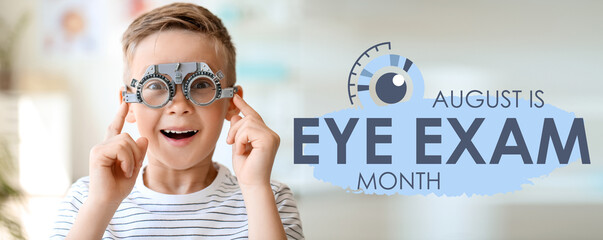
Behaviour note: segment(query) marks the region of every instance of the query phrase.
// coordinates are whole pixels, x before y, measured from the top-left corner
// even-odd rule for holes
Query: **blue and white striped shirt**
[[[215,163],[218,173],[215,180],[206,188],[195,193],[179,195],[161,194],[144,186],[141,173],[132,191],[123,201],[115,213],[103,235],[103,239],[248,239],[248,226],[246,210],[242,194],[236,178],[225,166]],[[89,178],[85,177],[75,182],[71,187],[60,207],[51,239],[64,239],[74,222],[78,212],[83,203],[88,196]],[[283,226],[289,239],[304,239],[301,223],[295,199],[289,187],[281,182],[271,181],[271,185]]]

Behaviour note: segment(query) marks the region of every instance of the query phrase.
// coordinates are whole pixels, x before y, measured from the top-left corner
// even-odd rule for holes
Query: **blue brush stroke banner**
[[[433,193],[438,196],[483,195],[512,192],[519,190],[526,184],[532,184],[531,179],[548,175],[554,170],[568,165],[559,161],[555,148],[550,140],[544,165],[537,163],[545,119],[552,118],[564,148],[571,128],[575,120],[574,114],[548,104],[536,108],[531,101],[516,98],[514,93],[507,95],[511,105],[506,108],[500,106],[503,99],[499,95],[499,105],[495,107],[487,107],[486,96],[480,95],[444,97],[448,106],[441,102],[435,104],[435,99],[427,99],[423,98],[424,86],[422,76],[414,64],[408,72],[413,81],[414,93],[408,101],[382,106],[375,105],[368,94],[359,97],[363,108],[350,108],[326,114],[317,118],[319,126],[307,126],[302,128],[302,135],[317,135],[320,143],[303,143],[303,156],[318,155],[318,164],[312,164],[315,178],[358,193],[388,195],[396,194],[409,195],[425,195]],[[490,164],[506,120],[516,119],[532,163],[524,163],[524,158],[518,154],[503,154],[498,164]],[[448,119],[457,119],[465,132],[477,118],[485,118],[470,141],[483,158],[486,164],[478,164],[466,149],[455,164],[445,164],[461,140]],[[441,155],[441,164],[417,164],[417,119],[425,118],[440,119],[441,125],[425,127],[425,135],[441,135],[441,143],[425,143],[425,155]],[[391,135],[391,143],[375,143],[375,155],[391,155],[391,163],[383,164],[367,164],[367,123],[369,118],[391,119],[391,126],[376,126],[374,135]],[[343,132],[350,119],[357,118],[358,120],[346,144],[345,163],[338,163],[338,145],[325,119],[334,119],[339,132]],[[568,163],[574,162],[580,158],[580,142],[575,140]],[[511,133],[504,146],[517,146],[516,138],[521,137]],[[477,103],[481,98],[485,102],[478,108],[470,107],[466,102]],[[451,107],[451,101],[464,103],[459,107]],[[526,97],[534,93],[528,91],[522,91],[520,96]],[[490,96],[490,101],[494,102],[495,96]]]

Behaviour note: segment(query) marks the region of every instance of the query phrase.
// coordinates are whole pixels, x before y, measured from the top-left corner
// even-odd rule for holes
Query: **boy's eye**
[[[209,88],[213,86],[208,82],[206,81],[196,81],[191,87],[191,88],[196,89],[200,89]]]
[[[157,82],[152,82],[148,84],[146,84],[146,89],[155,90],[159,90],[166,89],[165,84]]]

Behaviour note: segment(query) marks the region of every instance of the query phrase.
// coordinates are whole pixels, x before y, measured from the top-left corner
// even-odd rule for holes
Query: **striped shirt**
[[[202,190],[194,193],[179,195],[161,194],[144,186],[141,173],[132,191],[123,201],[115,213],[103,235],[103,239],[248,239],[248,226],[246,210],[242,194],[236,178],[231,173],[229,169],[219,163],[215,163],[218,173],[215,179],[209,186]],[[51,239],[64,239],[72,226],[79,210],[88,195],[89,177],[83,177],[72,185],[60,207],[53,231]],[[271,185],[275,198],[277,207],[288,239],[304,239],[303,233],[296,202],[291,191],[287,185],[276,181],[271,181]]]

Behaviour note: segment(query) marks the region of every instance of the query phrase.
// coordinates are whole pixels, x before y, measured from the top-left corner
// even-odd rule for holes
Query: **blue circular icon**
[[[389,41],[372,46],[361,54],[353,65],[348,78],[348,94],[351,105],[357,104],[364,107],[383,106],[394,104],[410,100],[413,96],[414,90],[418,90],[422,98],[423,85],[421,73],[411,60],[396,54],[391,54],[391,45]]]
[[[388,72],[388,73],[381,75],[378,79],[376,83],[376,93],[380,100],[384,102],[389,104],[393,104],[401,101],[404,97],[406,95],[407,87],[406,83],[402,79],[402,82],[399,82],[399,78],[403,79],[403,75],[393,72]]]

